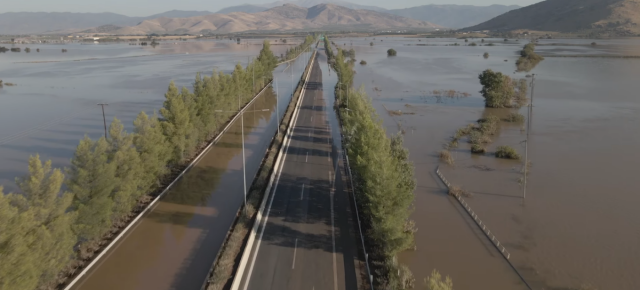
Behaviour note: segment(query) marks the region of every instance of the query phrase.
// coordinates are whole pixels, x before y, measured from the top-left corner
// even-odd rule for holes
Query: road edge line
[[[274,168],[278,168],[272,174],[270,178],[265,192],[269,194],[264,196],[259,210],[256,216],[253,227],[244,249],[240,263],[237,269],[231,286],[231,290],[235,290],[239,289],[241,281],[244,276],[244,272],[248,262],[251,251],[255,242],[255,237],[258,231],[263,215],[269,195],[273,196],[276,192],[270,193],[276,175],[280,175],[284,164],[285,150],[289,148],[289,144],[299,115],[300,107],[306,91],[306,87],[315,59],[316,51],[314,51],[308,73],[304,83],[294,112],[292,116],[293,125],[288,127],[283,143],[287,146],[281,146]],[[265,225],[269,216],[265,216]],[[260,243],[258,242],[256,249],[259,247]],[[251,277],[247,277],[248,280]]]

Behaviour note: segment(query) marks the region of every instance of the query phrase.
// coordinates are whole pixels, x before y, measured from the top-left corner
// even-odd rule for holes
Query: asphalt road
[[[349,197],[347,191],[338,123],[333,112],[333,87],[335,83],[335,74],[329,84],[323,84],[323,73],[320,67],[327,68],[325,55],[319,51],[317,59],[314,63],[289,145],[285,150],[284,164],[270,201],[266,204],[268,212],[266,223],[259,229],[258,233],[264,228],[263,234],[258,236],[252,255],[247,265],[240,289],[272,289],[276,290],[323,289],[357,289],[357,276],[356,272],[357,257],[356,238]]]

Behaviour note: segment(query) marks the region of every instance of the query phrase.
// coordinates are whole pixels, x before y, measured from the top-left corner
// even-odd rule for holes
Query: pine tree
[[[134,135],[126,132],[122,123],[115,117],[109,128],[109,137],[108,142],[110,146],[109,151],[109,162],[114,165],[116,183],[111,198],[114,203],[112,221],[118,223],[127,217],[136,205],[139,198],[146,193],[141,190],[141,184],[143,172],[141,165],[140,156],[133,144]]]
[[[276,56],[273,53],[270,48],[270,42],[266,39],[263,43],[263,47],[257,59],[261,64],[263,68],[264,66],[265,73],[260,75],[266,77],[269,79],[273,78],[272,72],[277,66],[278,61]]]
[[[71,194],[60,194],[61,186],[65,177],[59,169],[52,169],[50,160],[43,165],[37,155],[29,158],[29,176],[15,180],[21,190],[21,194],[10,194],[5,196],[0,191],[0,211],[4,212],[0,216],[0,255],[3,259],[3,264],[0,268],[0,288],[5,289],[34,289],[35,285],[53,283],[58,274],[66,265],[73,255],[73,247],[76,241],[76,237],[70,228],[76,214],[68,210],[71,204],[72,198]]]
[[[112,225],[111,220],[113,213],[113,201],[111,197],[116,181],[114,163],[110,163],[108,156],[110,146],[104,137],[95,142],[85,136],[84,140],[81,140],[71,161],[71,166],[68,171],[69,177],[66,184],[69,189],[74,195],[73,207],[78,211],[78,217],[74,227],[74,230],[79,237],[81,241],[90,241],[98,238],[104,234]]]
[[[171,150],[166,138],[163,134],[162,127],[155,113],[151,118],[141,111],[134,122],[134,131],[136,134],[134,137],[134,143],[140,156],[140,160],[142,171],[140,187],[143,192],[149,192],[155,190],[160,184],[160,178],[169,172],[167,165],[169,161]]]
[[[185,158],[185,153],[187,150],[187,138],[190,128],[189,110],[182,97],[172,81],[165,96],[166,99],[163,108],[159,111],[164,119],[162,123],[164,133],[167,138],[172,149],[171,160],[172,163],[177,164],[182,163]]]

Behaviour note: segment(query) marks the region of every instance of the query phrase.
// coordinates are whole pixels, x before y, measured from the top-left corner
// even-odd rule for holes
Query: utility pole
[[[279,109],[279,100],[278,86],[277,79],[275,79],[276,87],[276,108],[277,126],[277,134],[278,138],[280,134],[280,126]]]
[[[528,136],[531,129],[531,119],[533,104],[534,91],[535,83],[535,74],[532,74],[531,89],[531,99],[529,107],[529,114],[527,122],[527,136]]]
[[[525,158],[524,171],[523,190],[523,199],[527,198],[526,197],[527,178],[528,162],[528,137],[527,140],[525,142]]]
[[[108,106],[108,104],[106,103],[100,103],[96,105],[98,105],[102,107],[103,119],[105,135],[105,140],[107,137],[107,133],[106,120],[104,106]]]

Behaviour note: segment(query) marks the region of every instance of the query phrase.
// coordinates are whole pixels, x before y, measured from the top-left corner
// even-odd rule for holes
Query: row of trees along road
[[[396,257],[399,252],[414,248],[414,223],[409,217],[413,209],[414,191],[416,184],[413,165],[408,161],[408,151],[404,148],[401,134],[388,138],[382,123],[363,88],[356,90],[351,89],[355,72],[353,70],[354,62],[346,59],[340,48],[335,56],[328,41],[325,37],[325,47],[328,56],[333,58],[333,66],[338,75],[340,85],[336,86],[337,103],[346,140],[345,145],[354,177],[355,191],[365,232],[366,244],[373,272],[375,289],[409,289],[413,283],[412,275],[406,266],[398,265]]]
[[[172,81],[165,95],[165,101],[159,115],[150,116],[141,111],[134,122],[134,132],[126,132],[122,123],[116,119],[110,124],[108,137],[95,140],[86,137],[80,141],[71,162],[71,166],[65,170],[52,167],[50,161],[42,162],[37,154],[29,159],[29,175],[16,180],[20,191],[4,195],[0,187],[0,290],[53,289],[86,262],[101,245],[120,228],[128,222],[137,210],[152,198],[150,194],[158,191],[164,180],[170,179],[172,171],[178,171],[214,136],[233,113],[215,113],[216,110],[237,112],[241,106],[247,103],[272,77],[277,61],[266,40],[259,56],[245,68],[238,64],[232,74],[214,73],[210,76],[196,75],[192,92],[186,88],[178,89]],[[64,184],[67,190],[60,192]]]
[[[304,41],[304,42],[297,46],[289,49],[287,49],[286,53],[283,55],[281,61],[286,61],[294,59],[307,48],[312,45],[317,37],[314,33],[313,37],[312,35],[307,35]]]

